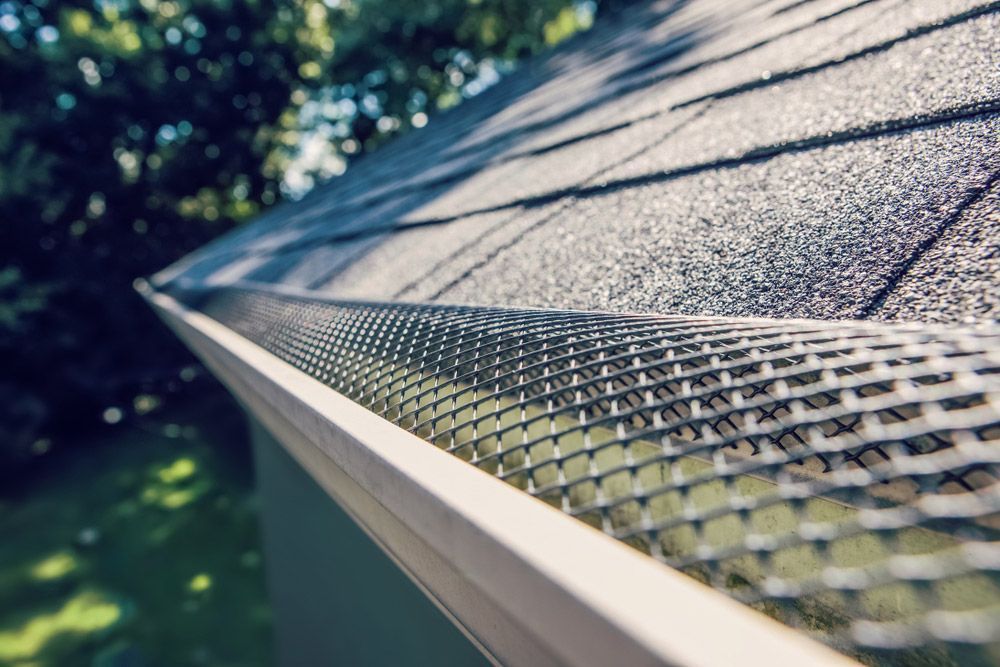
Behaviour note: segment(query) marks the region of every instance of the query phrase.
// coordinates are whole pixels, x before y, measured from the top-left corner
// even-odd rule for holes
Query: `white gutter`
[[[623,665],[760,666],[855,665],[850,659],[619,542],[386,421],[212,319],[186,307],[165,294],[145,293],[160,315],[246,407],[330,495],[479,648],[496,663],[512,665]]]

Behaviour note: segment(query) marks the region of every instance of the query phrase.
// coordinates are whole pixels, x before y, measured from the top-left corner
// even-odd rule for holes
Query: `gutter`
[[[213,319],[186,306],[170,296],[142,285],[139,290],[159,315],[299,463],[473,643],[495,664],[518,665],[776,665],[845,665],[857,663],[806,636],[666,566],[390,423]]]

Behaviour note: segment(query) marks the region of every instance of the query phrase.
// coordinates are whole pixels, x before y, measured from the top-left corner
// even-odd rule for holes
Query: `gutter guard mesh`
[[[331,301],[227,287],[201,295],[199,309],[282,359],[385,418],[533,495],[721,591],[871,664],[992,664],[1000,661],[1000,336],[981,332],[861,323],[747,320]]]

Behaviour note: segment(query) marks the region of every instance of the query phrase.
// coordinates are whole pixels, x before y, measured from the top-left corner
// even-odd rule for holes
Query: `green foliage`
[[[80,444],[87,448],[52,462],[46,473],[12,490],[7,484],[0,493],[0,531],[17,538],[0,541],[0,665],[266,665],[270,654],[270,615],[266,600],[251,473],[246,461],[246,433],[237,407],[217,388],[194,404],[179,406],[103,431]],[[170,426],[177,422],[187,425],[178,432]]]
[[[0,470],[27,453],[42,430],[73,429],[109,404],[123,403],[139,384],[168,374],[188,361],[185,352],[162,329],[132,291],[132,280],[157,270],[286,195],[305,192],[316,179],[341,173],[350,156],[372,149],[395,134],[426,123],[427,115],[486,88],[516,58],[538,51],[589,24],[594,5],[551,0],[0,0],[0,359]]]

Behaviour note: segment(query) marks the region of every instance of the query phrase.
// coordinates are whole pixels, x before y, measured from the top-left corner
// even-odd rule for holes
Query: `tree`
[[[125,405],[141,385],[172,378],[189,359],[134,294],[132,283],[254,215],[284,195],[299,195],[318,178],[338,174],[351,156],[372,149],[396,133],[424,124],[428,113],[454,104],[483,84],[483,74],[586,26],[594,7],[561,0],[325,0],[1,0],[0,11],[0,351],[5,371],[0,379],[0,468],[26,457],[43,433],[58,436],[92,422],[107,405]],[[308,142],[321,142],[321,160],[303,160]]]

